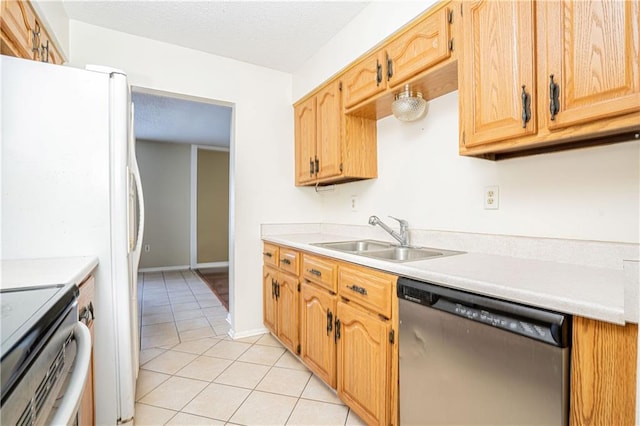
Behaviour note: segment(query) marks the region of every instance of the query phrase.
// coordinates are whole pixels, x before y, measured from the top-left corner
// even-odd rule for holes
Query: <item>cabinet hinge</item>
[[[300,354],[301,352],[301,348],[300,344],[298,344],[296,350],[297,354]]]
[[[462,144],[465,145],[466,145],[466,132],[463,131],[462,136]]]
[[[450,23],[450,25],[453,21],[453,10],[451,10],[453,9],[449,10],[448,17],[448,23]]]
[[[460,14],[462,18],[463,15],[463,10],[462,1],[460,4]]]
[[[339,85],[339,91],[342,91],[343,87],[342,82],[340,82]]]
[[[454,50],[454,40],[452,37],[449,42],[449,50],[452,51]]]
[[[342,172],[343,172],[343,163],[340,163],[339,167],[339,171]]]
[[[389,342],[392,344],[394,344],[395,340],[395,331],[393,330],[392,329],[389,333]]]
[[[297,286],[297,291],[300,292],[301,290],[301,285],[299,282]]]

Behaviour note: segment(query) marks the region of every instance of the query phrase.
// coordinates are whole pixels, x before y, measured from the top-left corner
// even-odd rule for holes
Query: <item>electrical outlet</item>
[[[144,252],[150,252],[150,244],[145,244],[144,247]]]
[[[488,186],[484,188],[484,209],[489,210],[495,210],[499,209],[499,186]]]
[[[350,204],[352,213],[353,212],[357,212],[357,197],[356,195],[352,195],[351,198],[351,202]]]

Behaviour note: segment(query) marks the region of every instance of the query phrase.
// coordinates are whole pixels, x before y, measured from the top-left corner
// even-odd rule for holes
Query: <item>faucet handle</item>
[[[388,216],[388,217],[397,221],[398,221],[402,229],[403,228],[407,228],[408,226],[408,221],[391,216]]]

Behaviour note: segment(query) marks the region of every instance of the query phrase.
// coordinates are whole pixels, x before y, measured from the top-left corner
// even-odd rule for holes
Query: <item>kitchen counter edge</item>
[[[5,259],[0,260],[1,281],[0,279],[0,289],[10,289],[72,283],[79,285],[98,265],[98,258],[91,256],[77,256],[79,257],[47,258]]]

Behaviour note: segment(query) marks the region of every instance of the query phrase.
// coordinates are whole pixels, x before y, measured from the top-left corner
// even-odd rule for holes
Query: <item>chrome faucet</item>
[[[383,222],[375,215],[370,217],[368,223],[373,226],[378,225],[381,227],[400,243],[402,247],[408,247],[408,223],[406,220],[400,219],[390,216],[389,217],[399,222],[400,226],[400,233],[393,230]]]

